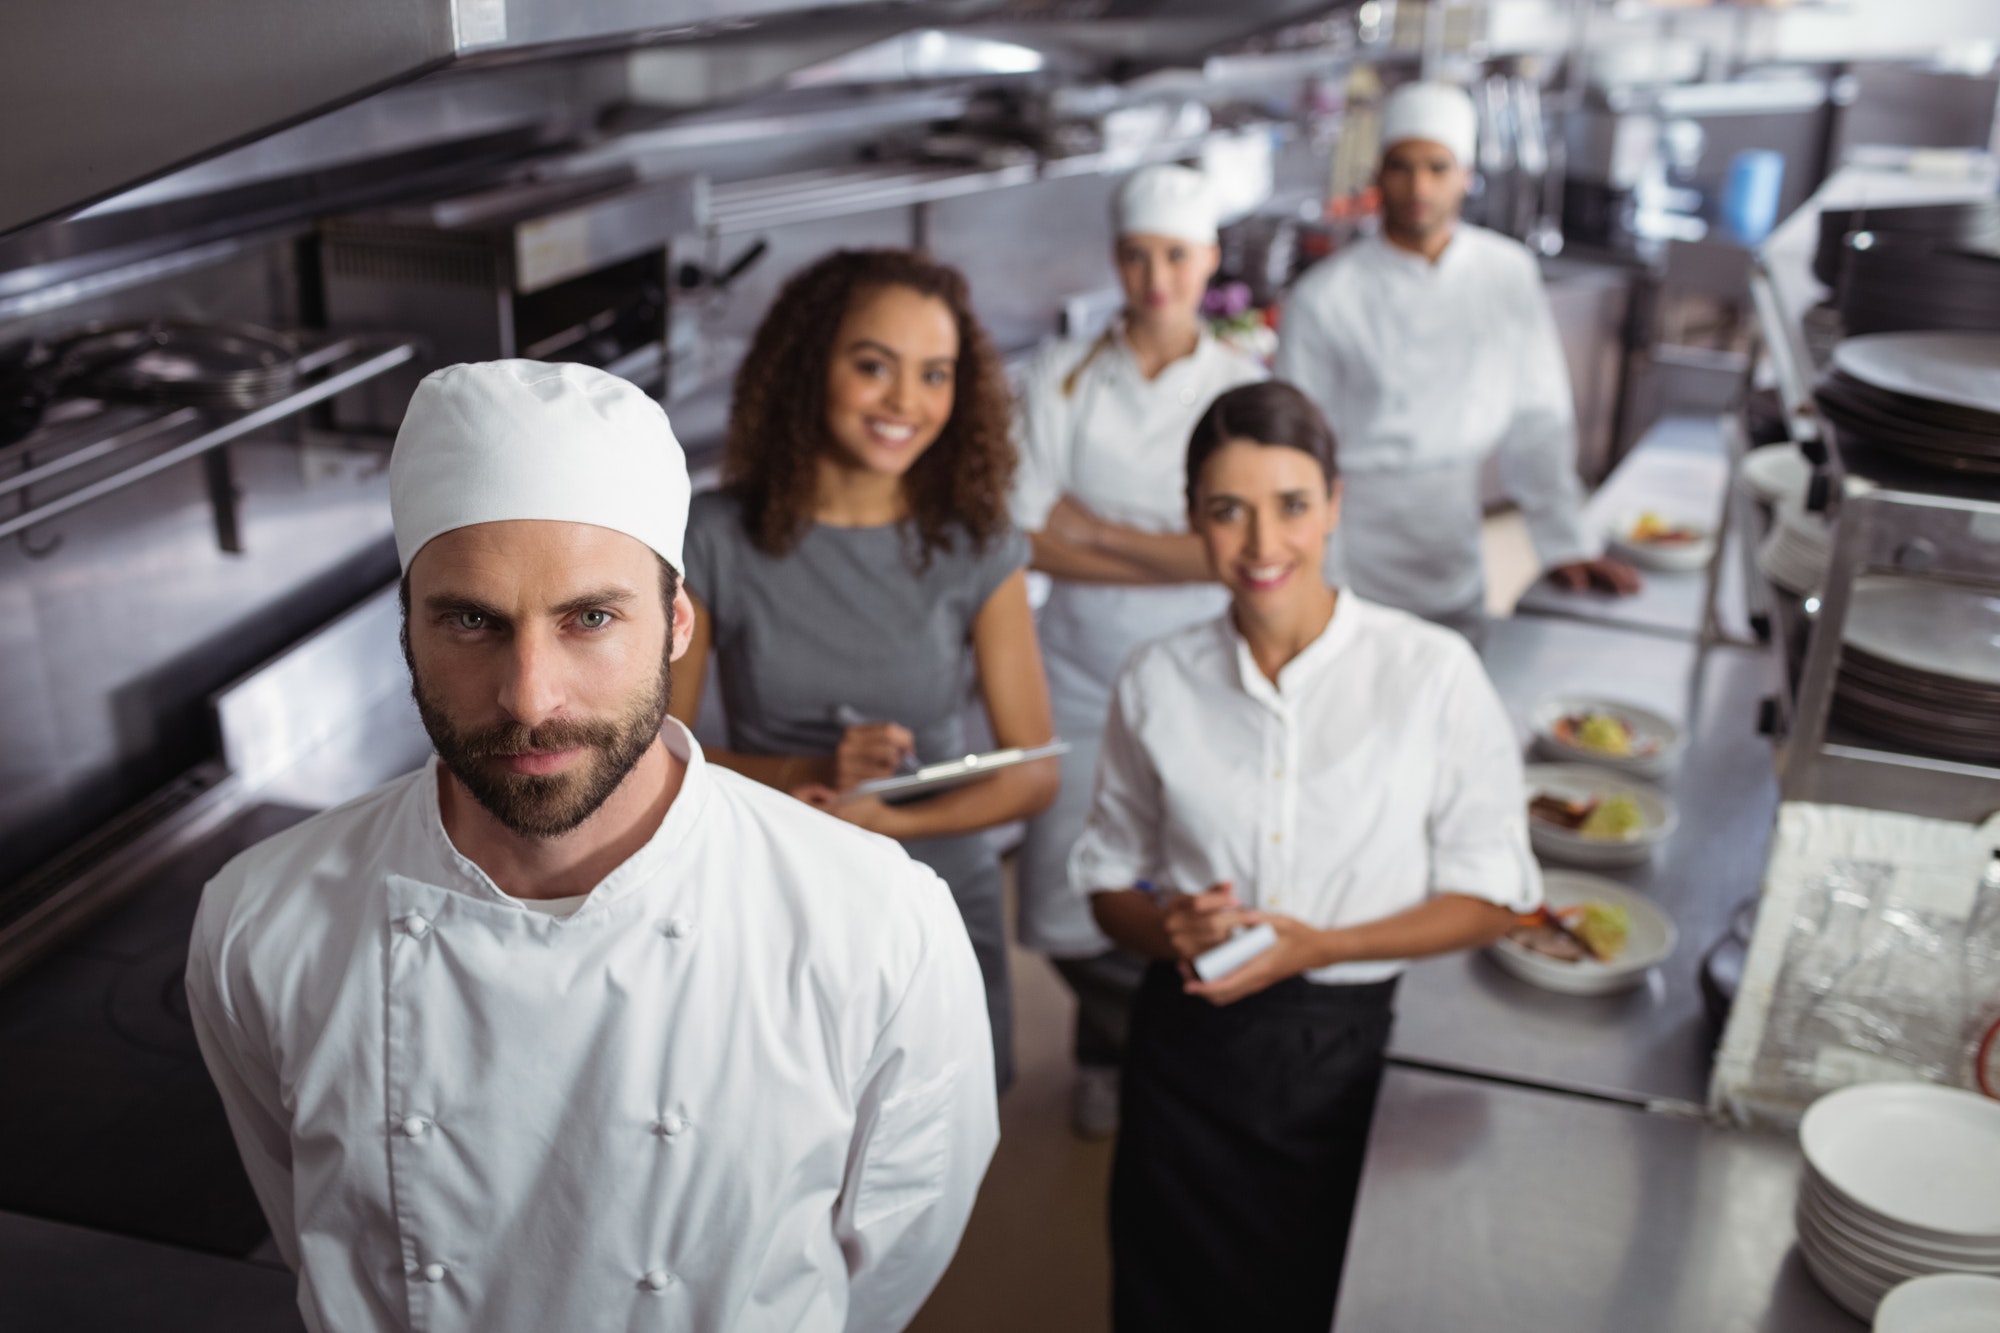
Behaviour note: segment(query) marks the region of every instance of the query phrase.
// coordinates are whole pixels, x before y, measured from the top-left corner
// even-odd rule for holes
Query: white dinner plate
[[[1798,1251],[1812,1277],[1840,1306],[1864,1321],[1871,1320],[1884,1294],[1883,1289],[1857,1281],[1831,1260],[1801,1233],[1798,1243]]]
[[[1643,983],[1647,972],[1672,954],[1679,940],[1675,924],[1657,906],[1633,890],[1598,876],[1566,871],[1544,871],[1545,899],[1552,908],[1574,907],[1593,900],[1624,908],[1630,920],[1625,951],[1608,963],[1588,959],[1570,963],[1543,955],[1503,937],[1489,949],[1496,962],[1505,970],[1527,982],[1552,991],[1578,995],[1607,995],[1631,989]]]
[[[1891,1290],[1877,1308],[1872,1333],[1989,1333],[2000,1328],[2000,1279],[1962,1274],[1941,1274],[1911,1279]]]
[[[1804,1156],[1826,1185],[1859,1213],[1895,1231],[1920,1239],[1962,1245],[2000,1240],[2000,1103],[1962,1090],[1919,1082],[1857,1084],[1822,1096],[1805,1112],[1798,1131]]]
[[[1854,580],[1843,638],[1849,643],[1894,665],[2000,688],[2000,595],[1934,579],[1920,579],[1872,574]]]
[[[1745,489],[1767,504],[1776,505],[1787,498],[1802,499],[1810,486],[1812,467],[1794,443],[1779,443],[1758,448],[1747,453],[1739,465],[1738,478]]]
[[[1684,740],[1680,726],[1651,709],[1621,701],[1582,695],[1556,695],[1540,700],[1531,713],[1530,726],[1542,756],[1558,762],[1590,764],[1645,778],[1657,778],[1666,774],[1678,760]],[[1567,715],[1604,712],[1623,720],[1632,731],[1635,753],[1625,757],[1565,743],[1553,731],[1555,723]]]
[[[1841,1198],[1837,1191],[1826,1185],[1808,1165],[1801,1174],[1800,1201],[1833,1235],[1856,1248],[1890,1264],[1902,1264],[1914,1272],[1945,1269],[2000,1274],[2000,1245],[1957,1245],[1925,1240],[1872,1220],[1855,1205]]]
[[[1838,370],[1877,389],[1988,412],[2000,413],[2000,334],[1968,332],[1930,332],[1912,331],[1863,335],[1842,340],[1834,349],[1833,364]]]
[[[1529,815],[1530,843],[1538,857],[1591,868],[1614,868],[1642,864],[1677,827],[1678,817],[1671,801],[1660,793],[1609,770],[1585,764],[1531,764],[1524,771],[1524,786],[1529,800],[1546,793],[1571,801],[1627,796],[1635,802],[1642,825],[1632,836],[1616,839],[1591,837]]]

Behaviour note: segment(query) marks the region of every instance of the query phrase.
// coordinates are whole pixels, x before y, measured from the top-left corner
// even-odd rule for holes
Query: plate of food
[[[1620,519],[1613,524],[1610,534],[1611,543],[1619,552],[1636,563],[1661,571],[1682,572],[1701,569],[1708,564],[1716,549],[1715,533],[1711,527],[1683,518],[1652,511],[1643,511]]]
[[[1580,995],[1607,995],[1642,985],[1647,972],[1673,954],[1679,936],[1673,921],[1642,895],[1604,878],[1575,872],[1549,871],[1544,873],[1544,908],[1519,920],[1519,924],[1489,950],[1499,966],[1522,980],[1552,991]]]
[[[1646,778],[1662,777],[1676,762],[1684,739],[1680,727],[1662,715],[1634,704],[1594,697],[1562,695],[1544,699],[1535,708],[1529,722],[1541,754],[1557,762],[1593,764]]]
[[[1677,813],[1668,797],[1609,771],[1585,765],[1538,764],[1525,769],[1530,839],[1537,856],[1576,865],[1603,869],[1643,863],[1677,826]]]

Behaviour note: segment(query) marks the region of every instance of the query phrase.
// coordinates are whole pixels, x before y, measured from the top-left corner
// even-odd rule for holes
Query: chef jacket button
[[[403,918],[402,924],[405,931],[413,938],[421,939],[427,934],[431,927],[429,920],[421,915],[413,913]]]
[[[1271,842],[1275,844],[1282,842],[1282,834],[1274,832],[1271,836]]]
[[[661,928],[663,934],[669,939],[683,939],[692,934],[694,929],[693,923],[683,916],[675,916],[664,922]]]
[[[422,1267],[421,1274],[425,1282],[434,1284],[441,1282],[445,1279],[448,1270],[444,1264],[437,1262],[432,1262]]]
[[[685,1131],[689,1123],[680,1115],[668,1114],[657,1121],[654,1127],[656,1134],[662,1137],[675,1137]]]
[[[666,1290],[672,1283],[674,1279],[670,1273],[663,1269],[653,1269],[645,1273],[641,1280],[641,1284],[646,1290],[657,1293]]]
[[[1192,389],[1183,388],[1179,394],[1180,401],[1183,406],[1194,406],[1196,399],[1196,395]]]
[[[405,1136],[411,1138],[417,1138],[426,1132],[430,1125],[429,1121],[422,1116],[411,1115],[404,1118],[399,1125],[400,1132]]]

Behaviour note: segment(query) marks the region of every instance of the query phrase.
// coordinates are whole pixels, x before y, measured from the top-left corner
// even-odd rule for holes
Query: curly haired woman
[[[1052,738],[1051,711],[1025,583],[1028,543],[1009,523],[1007,498],[1015,467],[1005,378],[956,270],[908,251],[836,251],[789,280],[760,325],[736,381],[723,490],[695,498],[687,535],[688,585],[696,603],[696,633],[671,708],[685,723],[697,716],[711,644],[728,723],[728,750],[708,750],[711,759],[901,842],[950,884],[984,975],[1000,1085],[1011,1076],[1011,1017],[998,860],[980,832],[1040,812],[1058,785],[1054,760],[1021,765],[921,801],[898,805],[849,794],[858,783],[892,774],[910,758],[933,761],[966,753],[961,718],[969,668],[998,745],[1031,746]]]

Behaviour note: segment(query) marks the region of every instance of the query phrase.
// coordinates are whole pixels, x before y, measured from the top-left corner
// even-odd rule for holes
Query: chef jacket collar
[[[709,798],[712,782],[701,747],[684,724],[669,716],[660,735],[669,752],[687,766],[681,785],[659,828],[647,842],[590,890],[584,903],[568,919],[579,919],[643,889],[687,841]],[[484,871],[461,853],[451,841],[443,825],[439,800],[440,760],[434,755],[427,767],[427,780],[421,783],[421,816],[425,833],[457,876],[458,883],[440,885],[526,911],[519,901],[502,892]]]
[[[1384,253],[1385,262],[1401,266],[1410,273],[1426,276],[1440,275],[1459,266],[1468,252],[1468,247],[1462,243],[1464,223],[1461,219],[1454,224],[1451,236],[1435,262],[1427,260],[1421,255],[1397,245],[1379,232],[1373,239]]]
[[[1357,616],[1351,611],[1352,593],[1338,590],[1333,615],[1320,634],[1280,670],[1275,684],[1260,671],[1250,647],[1234,623],[1233,614],[1225,614],[1220,621],[1226,644],[1236,664],[1239,685],[1251,698],[1275,712],[1287,713],[1292,706],[1287,697],[1295,698],[1336,660],[1355,636]]]
[[[1125,318],[1122,314],[1113,328],[1114,335],[1111,341],[1117,357],[1121,359],[1123,369],[1135,380],[1143,384],[1163,384],[1172,376],[1194,372],[1194,368],[1219,344],[1204,319],[1199,321],[1197,347],[1187,355],[1168,363],[1150,382],[1139,371],[1136,358],[1127,339],[1127,327]]]

